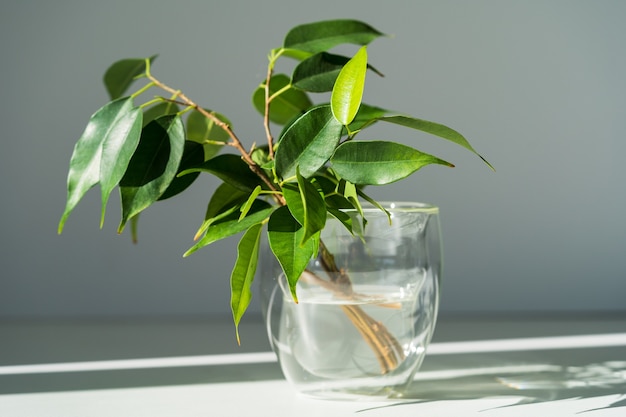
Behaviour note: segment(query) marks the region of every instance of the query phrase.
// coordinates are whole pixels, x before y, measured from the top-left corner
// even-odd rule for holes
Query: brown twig
[[[156,79],[151,74],[147,77],[157,86],[165,91],[175,95],[179,98],[178,103],[191,107],[213,122],[228,134],[230,139],[227,145],[232,146],[238,150],[242,158],[253,172],[273,191],[280,191],[277,187],[266,174],[264,170],[253,160],[250,154],[244,147],[240,140],[228,124],[219,119],[216,115],[208,111],[200,106],[188,97],[183,92],[174,89]],[[282,195],[274,194],[277,201],[282,205],[286,204]]]
[[[270,99],[269,101],[270,93],[270,83],[272,72],[272,66],[268,64],[267,74],[264,89],[264,126],[266,134],[268,145],[268,152],[270,159],[274,159],[274,153],[273,138],[271,133],[270,124],[270,120],[269,116],[270,112]]]

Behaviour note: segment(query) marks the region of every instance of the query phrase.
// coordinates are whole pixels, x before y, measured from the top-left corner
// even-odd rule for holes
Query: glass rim
[[[379,204],[389,212],[416,212],[432,214],[439,214],[439,207],[429,203],[406,201],[380,201]],[[378,207],[370,203],[364,203],[362,206],[364,211],[370,213],[368,212],[381,211]],[[346,209],[342,210],[348,212],[359,211],[355,209]]]

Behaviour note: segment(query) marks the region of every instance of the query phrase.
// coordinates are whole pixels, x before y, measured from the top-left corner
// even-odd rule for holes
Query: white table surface
[[[308,398],[295,393],[283,378],[278,365],[270,352],[261,322],[248,318],[241,327],[242,347],[236,346],[231,325],[225,320],[182,319],[90,321],[0,321],[0,416],[4,417],[195,416],[333,416],[356,415],[367,417],[388,416],[583,416],[587,417],[626,416],[626,317],[622,315],[602,316],[440,318],[433,344],[410,392],[404,400],[352,401],[333,401]]]

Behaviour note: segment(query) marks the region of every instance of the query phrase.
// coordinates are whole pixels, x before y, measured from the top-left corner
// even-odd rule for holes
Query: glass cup
[[[281,269],[266,244],[259,269],[264,316],[270,342],[286,378],[298,391],[315,397],[334,398],[349,398],[361,396],[401,397],[423,360],[435,326],[438,308],[441,265],[441,238],[438,207],[420,203],[383,203],[388,214],[376,208],[364,208],[365,227],[359,213],[353,209],[344,212],[350,216],[355,232],[351,233],[340,221],[330,216],[321,235],[320,255],[311,261],[297,285],[298,304],[294,302]]]

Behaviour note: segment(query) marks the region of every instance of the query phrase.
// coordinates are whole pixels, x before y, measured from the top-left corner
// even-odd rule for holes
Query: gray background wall
[[[623,161],[626,154],[626,1],[352,1],[318,0],[311,2],[269,0],[249,2],[116,0],[100,1],[3,1],[0,5],[0,127],[0,317],[229,314],[228,276],[234,257],[235,240],[226,241],[186,259],[181,258],[201,220],[214,182],[205,177],[186,196],[158,205],[141,217],[140,245],[131,245],[129,235],[115,235],[119,214],[112,200],[104,230],[99,232],[99,193],[93,190],[70,218],[63,236],[55,232],[64,205],[67,162],[89,116],[107,100],[100,79],[107,66],[116,59],[160,54],[153,73],[206,105],[229,116],[241,137],[262,141],[261,121],[249,104],[250,93],[264,76],[267,50],[280,45],[284,33],[295,24],[326,18],[349,17],[365,20],[396,37],[377,41],[369,49],[371,62],[387,75],[384,79],[369,78],[365,100],[453,126],[465,134],[498,169],[494,174],[469,152],[400,130],[391,130],[385,138],[415,144],[456,163],[458,168],[429,167],[407,180],[384,189],[370,189],[376,198],[427,201],[441,205],[446,259],[443,313],[493,312],[582,311],[588,312],[626,310],[626,168]]]

